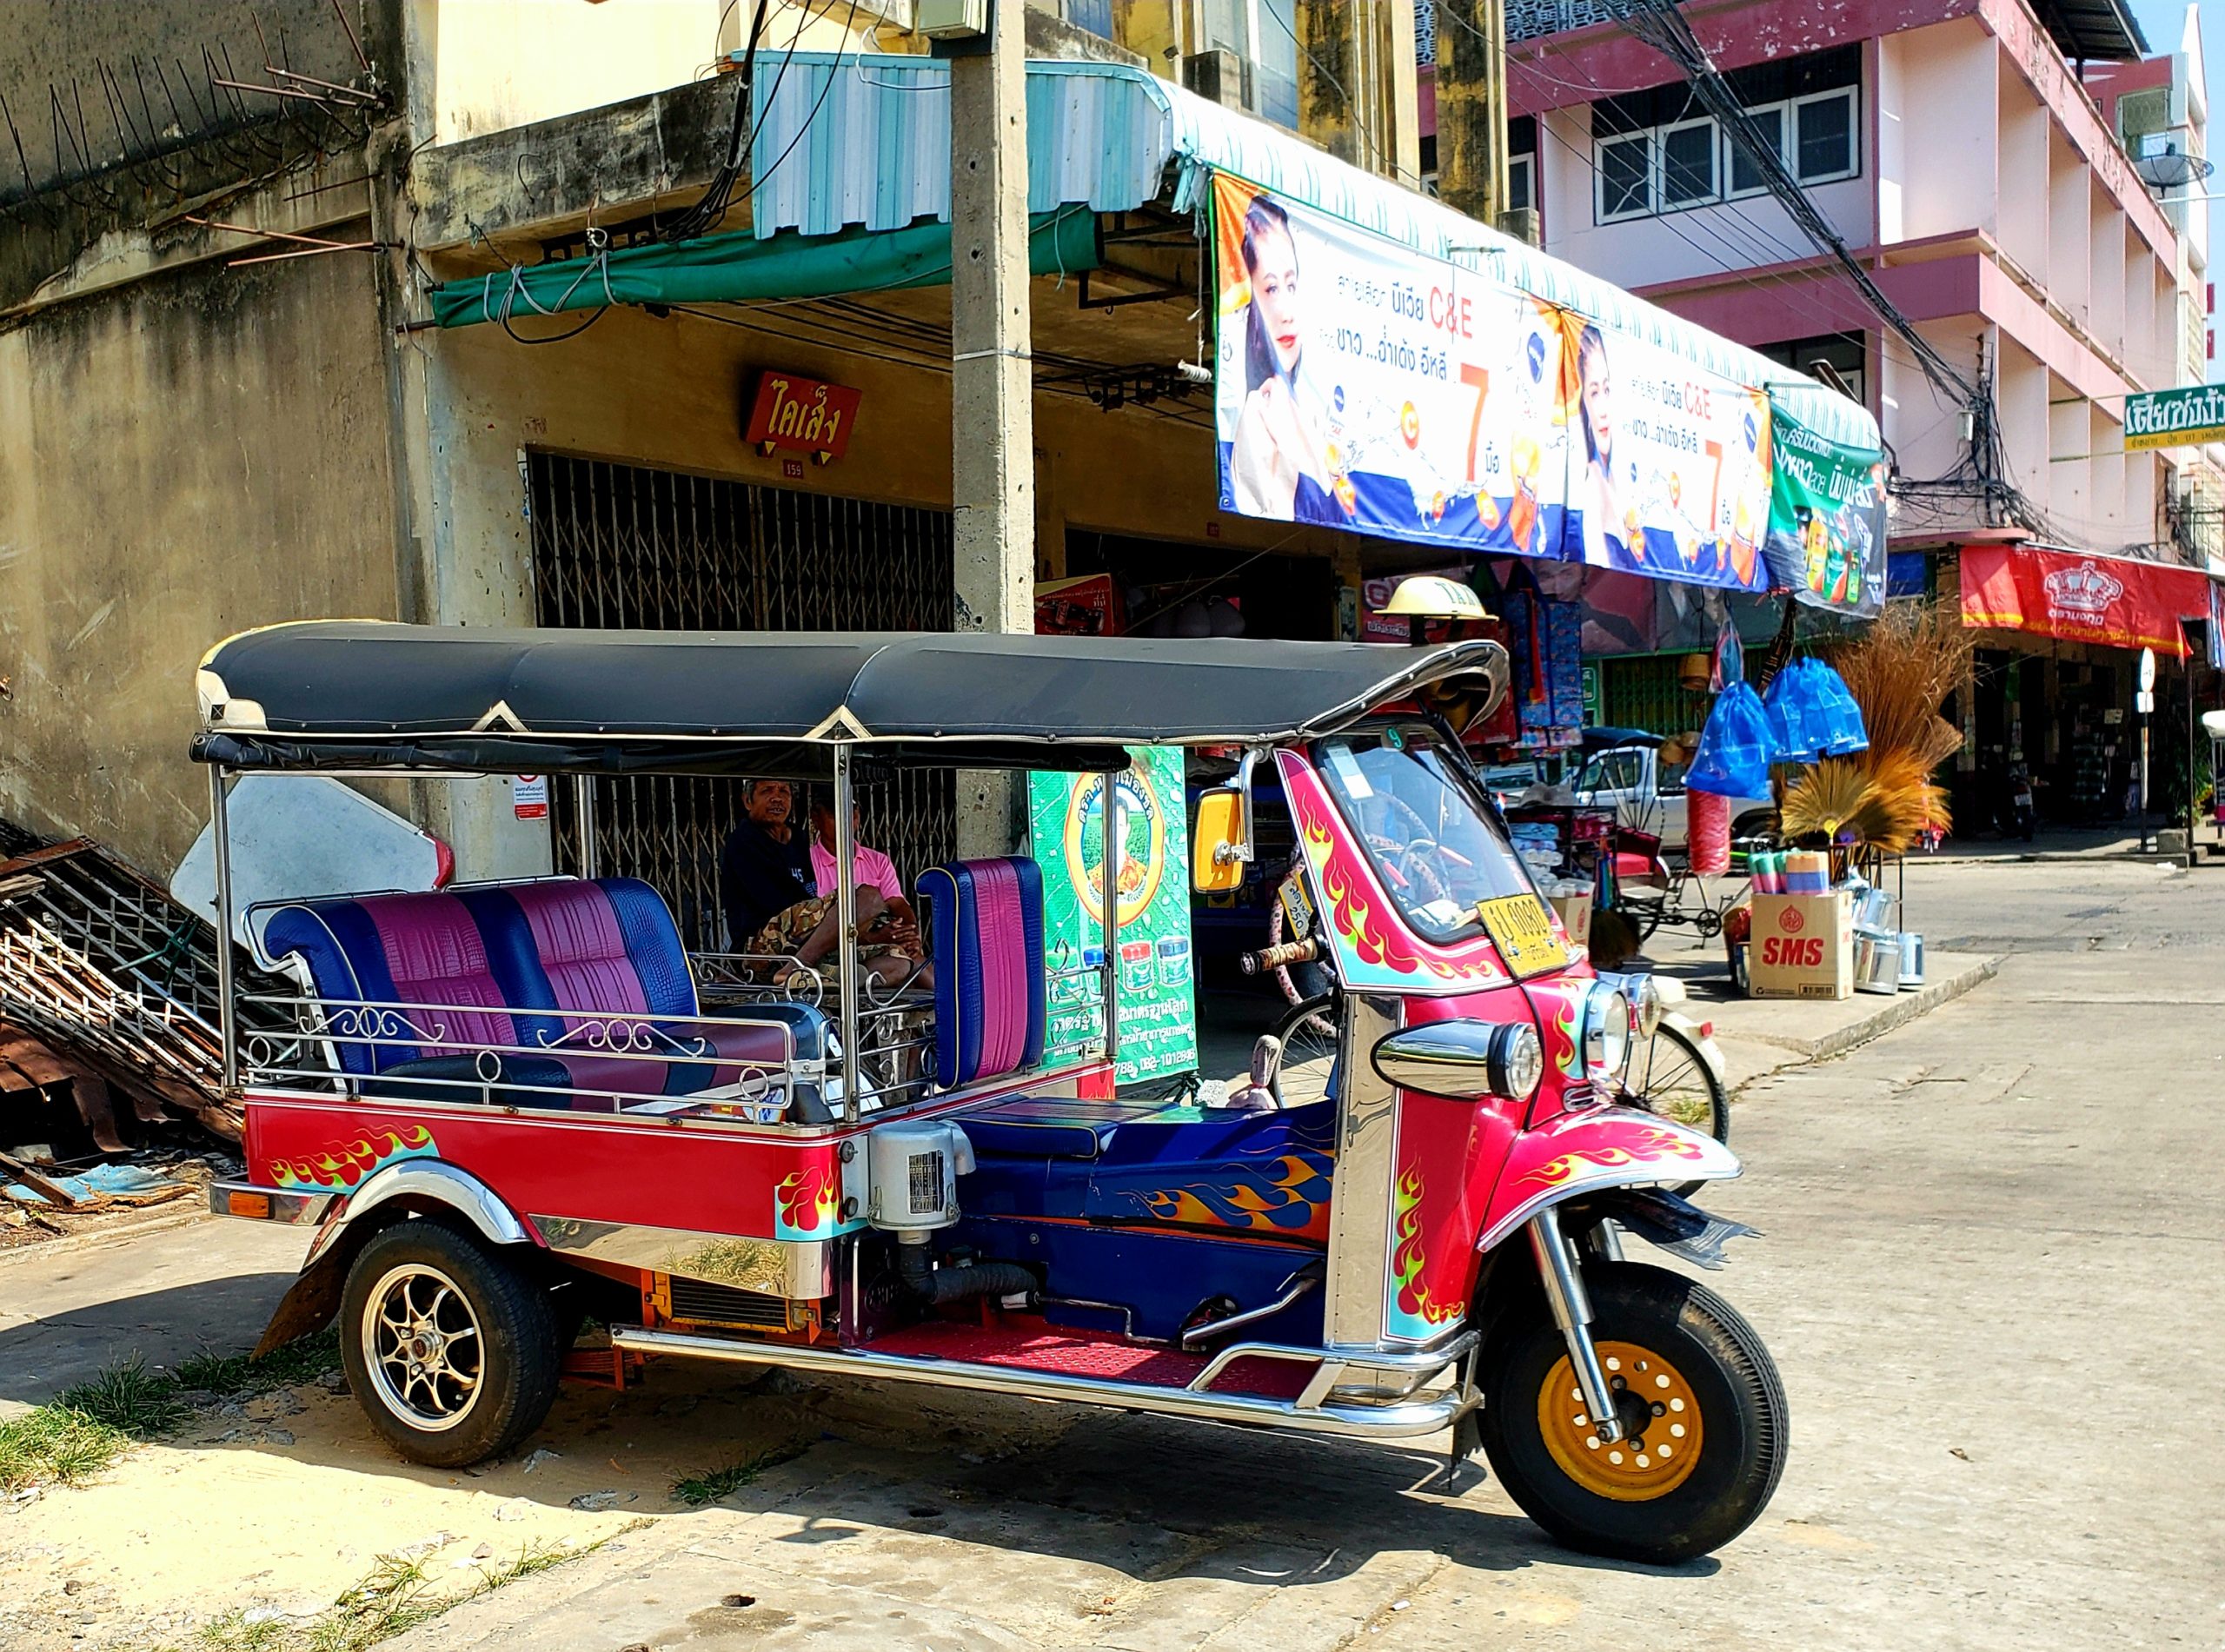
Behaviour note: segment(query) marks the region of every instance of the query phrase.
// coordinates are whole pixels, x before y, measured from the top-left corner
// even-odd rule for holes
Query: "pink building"
[[[1903,548],[2022,537],[2084,549],[2188,559],[2167,512],[2182,455],[2122,453],[2122,395],[2182,382],[2188,318],[2182,236],[2068,57],[2138,59],[2145,47],[2122,7],[2108,2],[2047,8],[2054,32],[2021,0],[1859,0],[1827,9],[1788,0],[1687,7],[1685,15],[1756,120],[1777,138],[1788,165],[1894,305],[1966,380],[1992,384],[1999,462],[1990,461],[1983,423],[1932,383],[1840,269],[1817,252],[1666,60],[1582,2],[1511,6],[1509,86],[1515,112],[1536,119],[1538,200],[1548,249],[1719,331],[1805,368],[1825,363],[1874,409],[1897,459],[1902,488],[1895,541]]]
[[[2217,513],[2188,507],[2209,456],[2197,450],[2123,451],[2124,394],[2201,381],[2206,285],[2204,183],[2179,186],[2168,206],[2141,176],[2115,116],[2129,103],[2140,113],[2139,148],[2155,149],[2150,132],[2199,145],[2203,103],[2198,46],[2142,65],[2148,49],[2121,0],[1704,0],[1682,10],[1737,98],[1887,300],[1962,381],[1983,388],[1974,402],[1939,387],[1836,261],[1821,254],[1670,62],[1620,25],[1602,0],[1511,0],[1508,9],[1510,111],[1548,250],[1796,368],[1839,381],[1876,413],[1896,463],[1893,589],[1955,596],[1957,554],[1965,547],[2044,547],[2202,566]],[[2002,663],[2029,665],[2003,707],[1964,708],[1971,741],[1964,766],[2025,761],[2071,776],[2075,745],[2120,723],[2130,702],[2129,660],[2115,651],[2002,634]],[[1424,65],[1422,131],[1433,129],[1432,66]]]

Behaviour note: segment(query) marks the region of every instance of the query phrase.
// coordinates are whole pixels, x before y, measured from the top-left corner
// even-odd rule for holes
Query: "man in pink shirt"
[[[904,956],[915,960],[921,957],[917,919],[906,894],[901,879],[888,855],[857,841],[857,816],[853,806],[852,829],[853,866],[858,886],[874,890],[882,899],[883,912],[867,935],[874,942],[888,944]],[[812,832],[809,851],[818,895],[824,899],[832,899],[839,888],[834,853],[836,819],[831,799],[822,793],[814,795],[808,812]],[[920,984],[932,982],[930,973]]]

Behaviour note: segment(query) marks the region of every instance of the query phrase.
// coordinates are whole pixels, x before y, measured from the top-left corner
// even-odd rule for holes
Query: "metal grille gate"
[[[953,527],[949,513],[879,504],[535,452],[527,461],[538,624],[545,627],[771,630],[947,629],[953,612]],[[668,896],[691,949],[718,950],[721,938],[715,873],[721,845],[741,811],[737,780],[643,776],[595,780],[593,802],[601,872],[643,878]],[[866,793],[861,805],[862,839],[889,853],[907,878],[954,853],[954,789],[948,771],[911,772]],[[579,871],[581,843],[569,787],[550,788],[556,869]]]

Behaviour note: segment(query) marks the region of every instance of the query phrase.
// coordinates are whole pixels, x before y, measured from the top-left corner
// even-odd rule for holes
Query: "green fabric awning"
[[[927,219],[893,230],[850,229],[830,236],[784,232],[762,240],[748,230],[676,242],[637,246],[488,273],[485,276],[440,283],[429,289],[435,322],[444,328],[618,304],[741,302],[821,297],[945,285],[950,281],[952,235],[949,224]],[[1071,206],[1033,216],[1029,260],[1034,275],[1073,274],[1099,267],[1097,218],[1086,207]]]

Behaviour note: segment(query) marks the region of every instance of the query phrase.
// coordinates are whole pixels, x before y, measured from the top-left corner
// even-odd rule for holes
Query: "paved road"
[[[511,1589],[396,1643],[395,1652],[492,1643],[538,1648],[960,1647],[1588,1648],[2112,1648],[2218,1643],[2225,1616],[2225,1474],[2203,1376],[2222,1362],[2215,1097],[2225,1043],[2225,876],[2173,877],[2146,866],[1920,868],[1910,879],[1911,912],[1938,940],[2014,950],[1997,983],[1847,1058],[1764,1081],[1737,1116],[1750,1174],[1710,1202],[1766,1231],[1721,1281],[1771,1343],[1794,1405],[1793,1451],[1782,1489],[1755,1529],[1715,1559],[1669,1573],[1591,1562],[1546,1546],[1493,1486],[1471,1474],[1453,1491],[1422,1455],[1296,1444],[1097,1414],[1042,1421],[1039,1408],[829,1390],[828,1439],[706,1516],[669,1518],[626,1548]]]
[[[2208,1377],[2225,1362],[2215,1092],[2225,1053],[2225,872],[2175,877],[2146,866],[2015,865],[1916,869],[1910,916],[1938,945],[2009,952],[1998,981],[1846,1058],[1766,1079],[1741,1100],[1736,1137],[1750,1171],[1708,1202],[1765,1231],[1718,1280],[1775,1350],[1793,1405],[1792,1450],[1782,1489],[1752,1532],[1711,1560],[1671,1572],[1598,1563],[1550,1547],[1478,1472],[1447,1485],[1441,1457],[1265,1437],[992,1398],[835,1383],[737,1396],[715,1371],[673,1371],[640,1394],[567,1401],[536,1444],[567,1454],[526,1488],[567,1469],[640,1486],[795,1440],[810,1448],[705,1511],[670,1514],[586,1560],[525,1581],[389,1644],[393,1652],[482,1646],[610,1652],[637,1644],[696,1652],[1005,1648],[2109,1648],[2218,1644],[2225,1629],[2225,1479]],[[170,1322],[165,1304],[263,1293],[269,1260],[223,1252],[204,1271],[229,1284],[210,1296],[111,1260],[30,1300],[25,1264],[0,1264],[0,1302],[18,1314],[52,1300],[87,1330],[0,1335],[0,1395],[116,1350],[104,1327]],[[393,1474],[341,1453],[331,1465],[373,1509]],[[216,1343],[254,1335],[212,1304],[192,1332]]]

